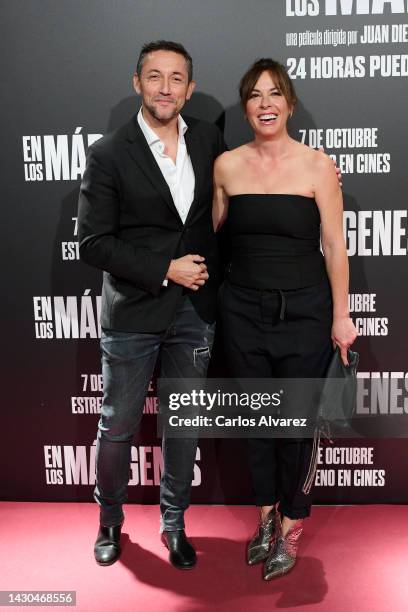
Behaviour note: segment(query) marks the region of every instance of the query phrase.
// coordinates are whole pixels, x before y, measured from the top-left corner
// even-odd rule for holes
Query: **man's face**
[[[142,96],[144,115],[161,123],[166,124],[176,117],[186,102],[192,95],[195,85],[193,81],[189,83],[186,60],[181,54],[171,51],[159,50],[148,54],[144,61],[140,78],[135,74],[133,78],[134,87],[137,93]]]

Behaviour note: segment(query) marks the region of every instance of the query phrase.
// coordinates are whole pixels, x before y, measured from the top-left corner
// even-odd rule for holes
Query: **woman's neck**
[[[262,136],[256,135],[253,142],[253,146],[261,157],[273,160],[282,158],[291,146],[293,140],[287,132],[286,132],[271,138],[266,138]]]

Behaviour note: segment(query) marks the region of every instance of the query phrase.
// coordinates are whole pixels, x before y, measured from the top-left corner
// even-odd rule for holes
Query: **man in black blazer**
[[[213,340],[217,286],[217,249],[211,214],[213,161],[226,147],[217,126],[194,119],[181,117],[179,113],[194,88],[191,57],[180,44],[159,40],[144,46],[140,54],[134,81],[135,90],[142,96],[142,109],[127,125],[97,141],[88,150],[87,164],[80,190],[78,221],[80,255],[82,260],[103,270],[101,325],[101,340],[104,395],[97,439],[97,480],[94,496],[100,507],[100,527],[94,550],[97,563],[105,565],[115,562],[120,553],[120,532],[124,518],[122,506],[126,499],[132,441],[141,420],[146,394],[157,359],[160,354],[160,376],[166,378],[205,378]],[[184,512],[188,507],[197,440],[163,438],[164,467],[160,490],[161,528],[163,540],[170,552],[170,561],[178,568],[186,569],[195,566],[196,555],[184,532]]]

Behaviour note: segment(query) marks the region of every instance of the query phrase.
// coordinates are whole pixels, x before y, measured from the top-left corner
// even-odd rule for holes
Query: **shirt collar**
[[[142,112],[142,106],[138,112],[137,119],[138,123],[145,137],[147,142],[151,148],[154,143],[162,142],[158,135],[157,135],[147,123],[144,118]],[[178,126],[179,142],[184,143],[184,135],[188,128],[186,123],[179,113],[178,118]]]

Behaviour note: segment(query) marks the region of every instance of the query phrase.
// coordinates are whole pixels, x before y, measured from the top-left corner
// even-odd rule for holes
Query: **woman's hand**
[[[334,347],[338,345],[344,365],[348,365],[347,350],[354,342],[358,334],[351,317],[340,317],[338,318],[334,318],[332,328],[332,333],[331,335]]]

